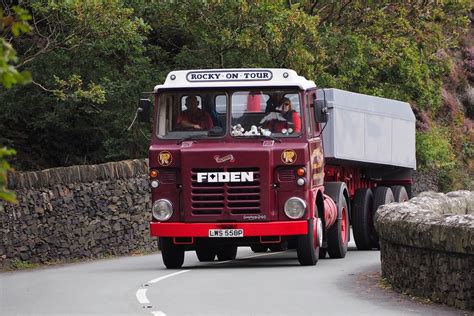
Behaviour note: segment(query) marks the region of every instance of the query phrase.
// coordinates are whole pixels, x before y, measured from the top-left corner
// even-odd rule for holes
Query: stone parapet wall
[[[132,160],[91,166],[77,166],[62,168],[57,168],[35,172],[14,173],[9,175],[9,187],[17,193],[18,204],[14,205],[5,202],[0,212],[0,267],[7,268],[15,261],[27,261],[33,263],[40,263],[102,257],[109,255],[124,255],[136,252],[157,250],[156,244],[149,235],[148,223],[151,219],[151,198],[147,173],[148,165],[147,160]]]
[[[400,203],[393,203],[379,208],[375,217],[375,226],[380,237],[382,268],[382,275],[389,280],[395,288],[410,294],[426,297],[436,302],[444,303],[458,308],[474,310],[474,192],[466,191],[457,191],[446,194],[430,192],[423,193],[408,202]]]

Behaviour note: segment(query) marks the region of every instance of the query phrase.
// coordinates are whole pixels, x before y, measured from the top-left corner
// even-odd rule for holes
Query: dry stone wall
[[[77,166],[62,168],[57,168],[35,172],[14,173],[9,175],[9,187],[17,192],[18,205],[6,204],[0,210],[0,267],[6,268],[16,261],[27,261],[33,263],[40,263],[79,259],[103,257],[109,255],[123,255],[141,251],[152,251],[157,249],[156,243],[149,235],[148,223],[151,219],[150,209],[151,199],[147,175],[148,165],[147,160],[132,160],[88,166]]]
[[[434,301],[463,309],[474,310],[474,192],[466,191],[457,191],[445,194],[430,192],[425,192],[407,202],[401,203],[393,203],[379,208],[375,217],[375,226],[380,237],[382,268],[382,275],[389,280],[394,287],[410,294],[429,298]]]

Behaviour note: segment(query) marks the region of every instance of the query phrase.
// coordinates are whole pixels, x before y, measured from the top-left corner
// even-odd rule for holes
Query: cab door
[[[310,168],[309,173],[311,176],[311,188],[323,185],[324,175],[324,161],[323,146],[321,136],[321,124],[317,123],[314,116],[314,108],[316,100],[316,90],[309,90],[306,95],[306,104],[309,105],[305,107],[305,114],[306,124],[308,139],[310,154]]]

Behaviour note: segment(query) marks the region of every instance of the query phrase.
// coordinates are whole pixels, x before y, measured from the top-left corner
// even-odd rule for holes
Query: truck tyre
[[[327,236],[328,240],[327,239],[328,244],[327,251],[331,258],[344,258],[347,252],[349,237],[349,219],[348,208],[346,199],[342,196],[337,204],[339,217],[333,225],[329,228]]]
[[[372,214],[373,204],[373,194],[371,188],[364,188],[356,190],[354,200],[352,216],[353,226],[353,233],[356,245],[358,250],[372,250],[371,241],[371,232],[375,231],[373,224]]]
[[[218,248],[216,252],[218,260],[218,261],[222,261],[235,260],[237,252],[237,246],[225,246],[227,247],[222,247]]]
[[[392,186],[391,188],[394,198],[395,202],[405,202],[409,200],[409,197],[407,192],[404,186]]]
[[[288,241],[283,241],[277,244],[270,244],[269,247],[270,251],[275,252],[279,252],[286,251],[288,248]]]
[[[372,222],[374,222],[374,216],[379,206],[394,202],[394,197],[392,192],[390,188],[388,187],[382,187],[384,186],[375,188],[374,193],[374,200],[372,214]],[[379,237],[377,233],[374,229],[371,235],[371,246],[374,248],[380,249],[379,238]]]
[[[319,251],[319,259],[325,259],[327,255],[327,248],[320,248]]]
[[[256,245],[251,245],[251,250],[255,253],[263,253],[267,252],[268,248],[268,246],[261,244],[254,244]]]
[[[183,247],[179,245],[175,245],[173,242],[173,238],[167,237],[160,237],[159,240],[159,247],[162,254],[162,258],[166,268],[171,269],[177,269],[182,267],[184,260],[184,251]]]
[[[318,234],[322,234],[322,226],[321,221],[317,219],[313,219],[308,222],[308,234],[304,235],[298,236],[297,243],[297,254],[298,260],[302,266],[316,265],[319,258],[319,241]]]
[[[212,248],[203,248],[205,247],[196,249],[196,254],[200,262],[209,262],[214,261],[216,254],[215,250]]]

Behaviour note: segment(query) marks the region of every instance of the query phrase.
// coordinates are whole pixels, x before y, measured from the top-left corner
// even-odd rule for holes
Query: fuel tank
[[[332,226],[335,222],[337,218],[337,207],[336,203],[332,200],[332,198],[325,194],[323,195],[324,199],[324,217],[326,228],[328,228]]]

